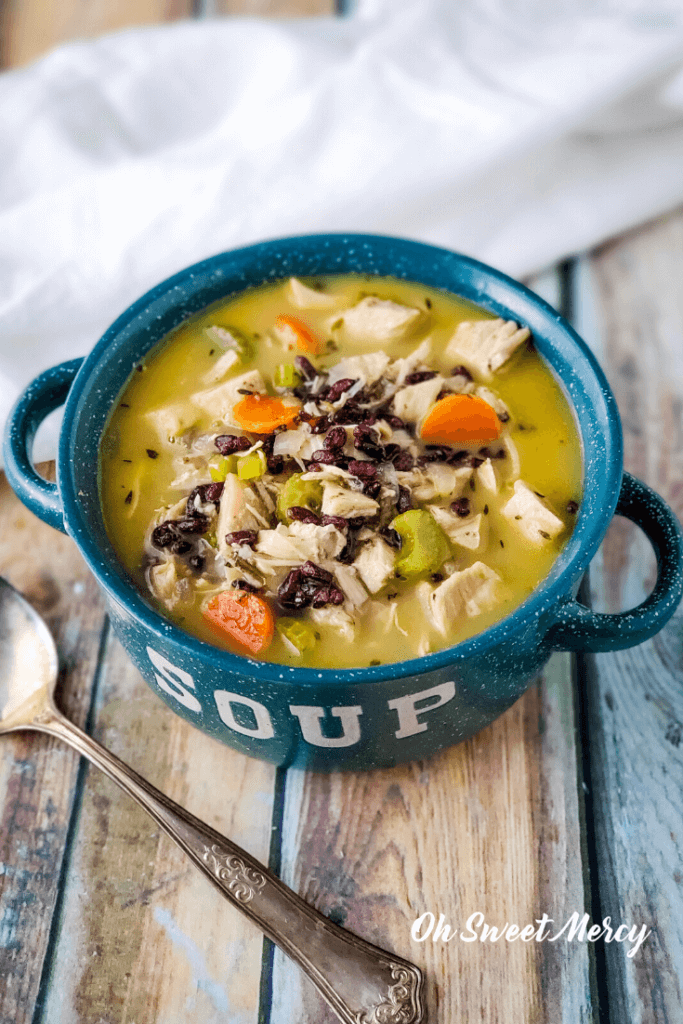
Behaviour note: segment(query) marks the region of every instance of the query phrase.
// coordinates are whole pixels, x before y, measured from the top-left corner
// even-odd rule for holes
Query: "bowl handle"
[[[32,448],[37,429],[46,416],[65,402],[72,383],[83,361],[80,357],[60,364],[47,370],[34,379],[19,397],[6,424],[3,451],[5,470],[9,483],[25,506],[49,525],[65,533],[62,504],[57,484],[46,481],[36,473],[32,461]]]
[[[551,623],[544,642],[550,649],[559,650],[600,652],[618,650],[634,646],[650,638],[660,630],[672,616],[680,601],[683,591],[683,539],[677,518],[661,497],[646,485],[626,472],[623,479],[615,514],[628,518],[643,530],[655,551],[657,562],[657,579],[652,593],[639,605],[630,611],[613,614],[596,613],[572,598],[566,598],[551,612]]]

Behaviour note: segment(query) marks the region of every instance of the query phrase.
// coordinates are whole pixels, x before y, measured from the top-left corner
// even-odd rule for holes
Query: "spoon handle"
[[[140,804],[232,904],[240,910],[304,970],[327,1002],[345,1024],[420,1024],[424,1020],[422,971],[414,965],[367,942],[334,924],[303,900],[249,854],[178,805],[54,709],[33,727],[62,739],[99,768]]]

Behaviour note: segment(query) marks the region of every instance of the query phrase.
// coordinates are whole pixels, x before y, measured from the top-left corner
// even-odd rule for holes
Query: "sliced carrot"
[[[215,631],[220,634],[228,634],[233,640],[253,654],[260,654],[270,645],[274,632],[274,618],[272,610],[266,601],[256,594],[243,591],[222,591],[211,600],[203,613],[204,617]]]
[[[271,434],[280,426],[289,426],[297,419],[301,408],[299,404],[285,404],[282,399],[256,393],[248,395],[233,406],[233,415],[236,422],[245,430],[262,434]]]
[[[301,321],[292,316],[283,314],[278,316],[275,321],[275,326],[277,330],[281,332],[283,336],[297,346],[301,350],[316,355],[322,351],[322,344]]]
[[[429,412],[423,421],[420,433],[423,440],[442,443],[487,441],[495,439],[500,435],[500,423],[494,409],[486,402],[477,396],[461,394],[451,394],[439,400]]]

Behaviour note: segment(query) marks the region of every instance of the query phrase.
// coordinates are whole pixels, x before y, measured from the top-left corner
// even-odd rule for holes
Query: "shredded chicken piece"
[[[372,384],[384,374],[390,362],[390,357],[385,353],[380,351],[363,355],[352,356],[342,359],[329,370],[327,383],[332,384],[344,378],[359,380],[364,385]]]
[[[403,635],[407,637],[410,635],[407,630],[401,627],[398,621],[398,613],[399,607],[397,602],[393,601],[387,603],[386,600],[377,599],[369,601],[364,611],[365,618],[370,624],[373,629],[380,628],[383,634],[388,634],[393,627]]]
[[[346,538],[344,533],[332,525],[323,526],[295,521],[289,527],[289,533],[294,537],[298,547],[305,554],[303,561],[309,560],[318,563],[336,558],[346,546]]]
[[[226,535],[243,530],[259,530],[262,525],[253,513],[253,502],[251,512],[247,502],[247,490],[234,474],[229,474],[225,480],[220,502],[220,509],[216,526],[216,532],[218,549],[223,556],[229,558],[232,553],[231,547],[226,540]]]
[[[474,370],[485,379],[489,379],[510,357],[513,353],[530,335],[528,327],[521,328],[513,321],[496,320],[466,321],[459,324],[445,351],[445,357],[454,361],[458,360]]]
[[[208,385],[214,384],[223,380],[228,374],[240,361],[240,356],[235,350],[226,350],[215,362],[212,367],[204,376],[203,381]]]
[[[394,572],[395,556],[394,550],[380,537],[376,537],[363,547],[353,562],[353,566],[357,571],[369,591],[373,594],[378,592]]]
[[[151,423],[159,438],[163,442],[169,442],[194,426],[200,417],[200,410],[190,401],[186,400],[167,404],[157,409],[151,410],[145,414],[145,418]]]
[[[146,573],[150,587],[155,597],[171,611],[182,599],[180,584],[182,580],[178,573],[178,565],[175,558],[170,557],[166,560],[151,566]]]
[[[482,550],[486,545],[488,537],[488,518],[480,513],[466,518],[462,518],[446,509],[435,506],[428,506],[431,513],[451,541],[464,548],[474,551]]]
[[[289,300],[294,307],[301,309],[320,309],[333,307],[338,301],[337,297],[323,291],[311,288],[296,278],[289,278],[287,291]]]
[[[288,528],[281,523],[274,529],[264,529],[259,532],[255,550],[258,555],[263,555],[276,560],[281,564],[299,565],[309,560],[319,564],[335,558],[342,551],[346,544],[346,539],[343,533],[331,525],[324,526],[299,522],[293,522]]]
[[[468,467],[455,467],[442,463],[430,463],[419,475],[415,471],[411,471],[411,477],[414,481],[412,488],[413,496],[419,501],[428,501],[440,496],[447,496],[454,499],[462,495],[472,476],[472,469]],[[398,473],[399,481],[403,475]]]
[[[420,588],[420,597],[424,602],[435,626],[442,635],[446,636],[454,620],[461,616],[473,617],[495,606],[498,602],[501,579],[497,573],[478,560],[471,566],[459,572],[455,572],[442,583],[432,589],[428,586]]]
[[[505,468],[506,476],[509,481],[514,481],[520,477],[521,465],[519,455],[517,448],[511,437],[507,434],[502,437],[503,446],[507,453],[507,457],[502,464]]]
[[[349,642],[354,641],[356,629],[353,617],[343,607],[337,606],[327,606],[320,608],[311,608],[309,611],[310,618],[315,624],[332,627],[338,631],[343,639]]]
[[[396,359],[388,369],[387,374],[395,382],[397,386],[402,386],[406,376],[413,372],[419,368],[426,369],[431,369],[429,362],[431,355],[431,340],[426,337],[414,351],[404,358]]]
[[[253,485],[258,493],[264,506],[270,514],[275,511],[275,503],[269,493],[268,489],[264,480],[257,479],[253,481]]]
[[[406,421],[416,423],[423,419],[435,401],[443,386],[444,380],[443,376],[438,376],[422,382],[405,386],[395,394],[392,403],[393,412],[402,419]]]
[[[180,490],[186,493],[199,484],[206,482],[208,475],[208,460],[205,458],[185,458],[180,462],[178,474],[169,485],[171,489]]]
[[[334,574],[340,587],[344,594],[351,609],[360,608],[368,601],[368,593],[364,586],[358,579],[357,571],[351,566],[347,566],[340,564],[334,568]]]
[[[284,431],[276,435],[273,450],[274,456],[289,456],[295,458],[303,468],[304,462],[310,460],[314,452],[324,447],[324,436],[311,434],[310,429],[306,426],[297,429]]]
[[[353,518],[359,516],[372,516],[379,510],[378,502],[359,491],[354,491],[325,480],[323,486],[322,513],[326,515],[333,515],[348,518]]]
[[[508,408],[504,402],[492,391],[488,388],[483,386],[475,386],[474,393],[493,408],[501,422],[507,422],[510,418],[510,413]]]
[[[493,493],[498,493],[498,483],[495,470],[492,461],[489,457],[476,469],[475,473],[477,484],[481,484],[484,489]]]
[[[514,485],[514,495],[501,510],[503,515],[526,538],[536,544],[543,544],[549,542],[560,534],[565,528],[564,522],[551,511],[544,503],[541,496],[532,490],[522,480],[517,480]]]
[[[421,310],[398,304],[390,300],[383,300],[373,296],[369,296],[360,301],[357,305],[341,313],[345,335],[350,341],[371,343],[384,342],[404,337],[415,328],[424,316]]]
[[[327,481],[331,480],[337,483],[341,480],[345,481],[350,485],[354,478],[349,471],[337,466],[320,464],[320,468],[315,470],[308,471],[302,475],[302,480],[312,480]]]
[[[193,405],[212,416],[216,420],[228,426],[237,427],[241,426],[234,420],[232,413],[234,406],[245,397],[241,392],[257,393],[266,394],[266,388],[260,370],[254,369],[215,386],[201,391],[195,392],[190,399]]]

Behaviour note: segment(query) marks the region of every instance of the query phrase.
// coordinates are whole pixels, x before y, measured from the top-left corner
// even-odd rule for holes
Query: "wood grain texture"
[[[27,734],[3,737],[0,746],[0,1023],[5,1024],[27,1024],[32,1020],[45,960],[78,773],[78,756],[48,737]],[[90,690],[97,663],[105,612],[96,586],[72,541],[36,520],[13,495],[4,477],[0,474],[0,571],[44,615],[57,642],[61,665],[58,702],[76,723],[83,726],[90,702]]]
[[[4,0],[0,12],[1,43],[0,66],[7,68],[26,64],[41,56],[54,46],[77,39],[92,37],[120,29],[191,17],[194,9],[193,0],[60,0],[56,4],[50,0]]]
[[[635,956],[628,958],[628,945],[613,943],[605,946],[610,1021],[638,1024],[672,1024],[681,1020],[683,953],[683,615],[680,611],[657,638],[633,650],[591,658],[587,713],[591,731],[590,758],[598,854],[601,913],[618,922],[648,926],[653,932]],[[681,518],[683,508],[683,215],[679,213],[654,223],[599,250],[582,268],[593,316],[586,319],[585,331],[597,323],[600,330],[592,335],[623,415],[626,468],[658,490]],[[653,560],[639,531],[620,520],[609,531],[600,559],[591,568],[591,594],[597,606],[613,611],[634,605],[652,588]]]
[[[44,1024],[107,1020],[107,1024],[189,1023],[200,1019],[206,1024],[252,1024],[257,1018],[262,950],[262,934],[219,896],[213,887],[140,808],[95,769],[89,769],[71,860]],[[260,859],[269,860],[274,768],[239,754],[204,735],[173,714],[146,685],[115,638],[110,637],[103,660],[93,735],[167,794]]]
[[[562,922],[575,910],[584,911],[572,698],[567,658],[563,655],[510,711],[473,739],[426,761],[383,771],[326,775],[290,771],[287,781],[282,877],[321,910],[360,935],[421,965],[427,973],[428,1020],[451,1024],[473,1020],[508,1024],[588,1022],[592,1019],[588,951],[583,945],[513,942],[413,941],[410,932],[413,922],[428,910],[462,933],[471,914],[481,911],[488,925],[531,924],[545,914]],[[271,1024],[334,1022],[334,1018],[309,985],[276,952]]]

